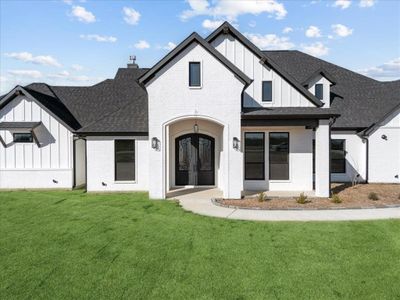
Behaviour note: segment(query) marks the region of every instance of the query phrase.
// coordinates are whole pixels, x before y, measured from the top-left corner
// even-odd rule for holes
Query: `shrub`
[[[262,192],[258,194],[258,201],[261,202],[265,201],[266,197],[265,192]]]
[[[398,196],[398,200],[400,200],[400,193]]]
[[[307,199],[308,197],[303,193],[301,193],[297,199],[296,197],[296,202],[300,204],[305,204],[309,202]]]
[[[338,194],[333,194],[331,200],[331,202],[338,204],[338,203],[342,203],[342,199],[340,198]]]
[[[375,201],[379,200],[379,199],[378,195],[374,192],[370,192],[368,196],[368,199]]]

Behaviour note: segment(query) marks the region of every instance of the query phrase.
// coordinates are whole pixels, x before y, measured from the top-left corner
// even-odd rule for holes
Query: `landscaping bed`
[[[237,208],[260,209],[269,209],[273,210],[284,209],[334,209],[357,208],[375,208],[400,207],[400,184],[361,184],[354,186],[347,184],[332,184],[332,192],[335,196],[336,201],[331,198],[305,197],[299,202],[300,195],[296,197],[272,197],[268,196],[268,192],[264,192],[264,197],[259,194],[241,199],[215,199],[215,204],[223,206]]]

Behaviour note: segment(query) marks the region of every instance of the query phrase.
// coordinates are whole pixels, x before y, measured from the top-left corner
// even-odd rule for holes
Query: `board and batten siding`
[[[272,69],[268,68],[260,63],[260,60],[257,56],[238,40],[229,34],[225,35],[221,34],[211,43],[217,50],[227,58],[249,77],[253,79],[253,83],[245,90],[244,99],[244,107],[313,107],[314,105],[286,80]],[[262,81],[272,81],[272,102],[262,102]]]
[[[380,124],[380,127],[375,130],[369,137],[369,165],[368,163],[369,171],[369,182],[374,183],[400,183],[400,108],[389,116]]]
[[[41,121],[42,123],[35,131],[41,147],[34,143],[21,143],[13,144],[13,139],[12,132],[18,131],[1,130],[0,133],[7,147],[0,145],[0,188],[71,188],[73,184],[73,163],[72,134],[67,128],[51,115],[36,102],[22,95],[15,98],[0,111],[0,122],[37,122]]]

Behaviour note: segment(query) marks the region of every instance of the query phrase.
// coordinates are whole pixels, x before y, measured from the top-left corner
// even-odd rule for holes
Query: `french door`
[[[203,134],[187,134],[177,138],[175,142],[175,177],[176,185],[215,185],[215,143],[214,138]]]

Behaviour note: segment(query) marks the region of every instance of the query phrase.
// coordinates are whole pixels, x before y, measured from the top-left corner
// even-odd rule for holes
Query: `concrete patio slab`
[[[221,197],[223,193],[217,189],[192,189],[178,195],[171,197],[178,200],[184,209],[200,215],[241,220],[266,221],[339,221],[362,220],[396,219],[400,219],[400,207],[394,208],[355,209],[325,210],[263,210],[241,209],[228,208],[215,205],[211,199]]]

